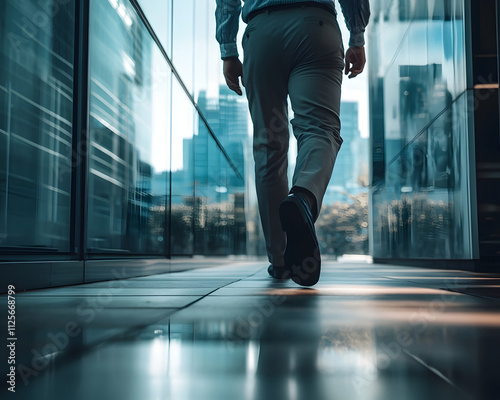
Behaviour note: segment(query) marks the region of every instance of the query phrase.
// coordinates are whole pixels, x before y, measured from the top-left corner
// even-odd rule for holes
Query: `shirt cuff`
[[[364,32],[360,31],[362,32],[351,32],[349,44],[350,47],[361,47],[365,45]]]
[[[222,44],[220,45],[221,57],[222,59],[230,57],[238,57],[237,43],[230,43],[228,44]]]

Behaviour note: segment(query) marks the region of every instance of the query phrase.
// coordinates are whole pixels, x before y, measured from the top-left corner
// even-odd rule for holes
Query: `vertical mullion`
[[[195,143],[195,138],[196,120],[198,113],[196,109],[193,109],[193,122],[192,143],[193,177],[193,207],[192,228],[193,236],[192,255],[196,254],[195,253],[196,245],[195,246],[197,236],[196,231],[196,219],[199,213],[199,212],[196,194],[196,155],[194,141]],[[196,8],[194,0],[192,0],[193,10],[193,19],[192,36],[193,40],[192,45],[192,60],[193,64],[192,73],[192,87],[191,94],[194,100],[195,76],[195,67],[194,69],[195,61],[195,37],[196,31],[195,27],[196,23]]]
[[[172,69],[170,72],[170,92],[169,111],[170,115],[169,122],[169,138],[170,144],[169,148],[170,156],[170,162],[168,176],[169,181],[168,190],[169,192],[167,197],[168,201],[167,208],[167,223],[168,245],[167,252],[170,259],[172,256],[172,144],[173,146],[172,140],[173,132],[172,134],[173,124],[173,89],[174,75]],[[174,7],[173,0],[170,0],[170,56],[172,59],[173,45],[173,34],[174,12]]]
[[[73,120],[72,167],[72,204],[71,219],[72,223],[71,250],[81,260],[86,259],[86,236],[87,228],[86,224],[87,192],[86,188],[87,180],[87,158],[89,153],[88,132],[88,97],[89,25],[89,1],[83,0],[76,0],[75,37],[74,90]]]

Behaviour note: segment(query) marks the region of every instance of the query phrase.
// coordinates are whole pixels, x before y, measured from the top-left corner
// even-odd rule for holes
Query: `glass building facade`
[[[70,2],[59,3],[57,12],[53,16],[34,2],[3,1],[0,5],[0,39],[1,43],[0,80],[0,246],[5,251],[16,251],[20,249],[47,252],[69,252],[71,245],[71,212],[73,128],[74,114],[74,55],[75,5]]]
[[[33,261],[64,262],[70,269],[72,261],[78,272],[66,283],[82,281],[87,263],[123,257],[168,258],[173,255],[215,254],[222,255],[247,253],[245,156],[248,151],[247,105],[220,88],[222,76],[219,50],[215,38],[215,2],[188,0],[42,0],[5,0],[0,3],[0,260],[11,268],[17,261],[18,271]],[[45,268],[53,272],[52,264],[47,262]],[[38,271],[45,270],[42,262]]]
[[[498,87],[495,8],[494,2],[472,2],[467,0],[424,1],[402,0],[396,1],[374,0],[372,4],[372,16],[369,33],[369,55],[372,171],[371,194],[371,251],[375,259],[476,260],[484,258],[487,240],[497,249],[489,254],[494,258],[500,255],[498,228],[485,232],[484,201],[498,211],[499,197],[491,192],[489,200],[480,192],[482,159],[488,154],[490,158],[499,160],[498,101]],[[477,137],[490,137],[490,150],[478,144]],[[487,124],[478,129],[478,121],[484,121],[486,109],[490,111]],[[494,19],[484,17],[487,4]],[[488,99],[480,95],[486,86],[489,91]],[[490,179],[487,186],[497,183]],[[482,47],[490,47],[488,54]]]

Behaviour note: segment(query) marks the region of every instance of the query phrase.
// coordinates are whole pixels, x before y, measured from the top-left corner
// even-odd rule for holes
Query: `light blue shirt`
[[[286,4],[303,3],[307,0],[243,0],[244,4],[242,8],[242,0],[220,0],[216,0],[216,38],[220,45],[221,55],[222,58],[238,56],[236,41],[239,25],[239,17],[241,13],[243,22],[247,23],[249,14],[264,7]],[[347,27],[350,32],[350,37],[349,46],[354,47],[362,46],[365,44],[364,37],[365,28],[369,22],[370,12],[369,0],[339,0],[345,19]],[[335,11],[334,0],[309,0],[331,6],[333,11]]]

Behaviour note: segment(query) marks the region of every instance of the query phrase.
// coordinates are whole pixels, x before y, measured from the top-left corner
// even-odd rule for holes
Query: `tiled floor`
[[[231,264],[163,275],[20,293],[16,297],[16,362],[18,370],[16,393],[0,393],[0,398],[31,399],[123,399],[142,400],[307,399],[378,399],[382,400],[443,399],[499,399],[500,392],[500,275],[484,274],[358,263],[325,262],[320,282],[314,288],[300,288],[292,282],[277,282],[268,277],[265,263],[236,261]],[[8,364],[2,348],[2,375]],[[5,296],[2,301],[2,314],[6,315]]]

